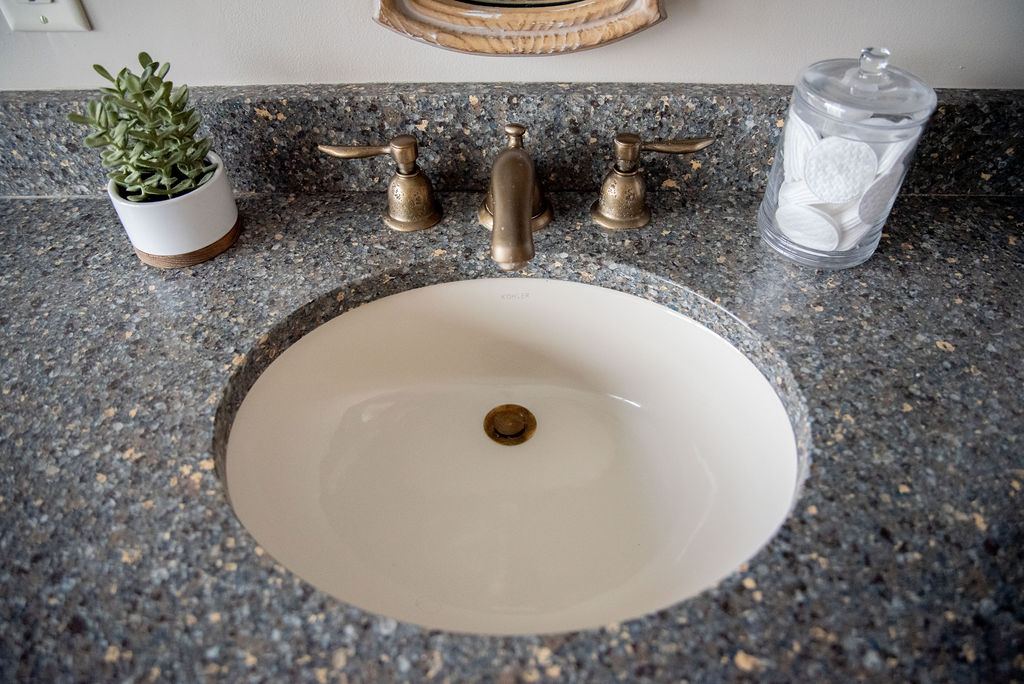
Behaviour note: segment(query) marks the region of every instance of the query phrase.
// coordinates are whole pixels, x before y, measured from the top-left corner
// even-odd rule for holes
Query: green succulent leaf
[[[98,64],[94,64],[93,68],[100,76],[109,81],[115,82],[114,77],[102,66]]]
[[[185,191],[193,189],[195,186],[191,179],[184,179],[173,186],[169,189],[173,194],[177,194],[182,193]]]
[[[189,91],[188,86],[183,84],[171,95],[170,102],[171,106],[175,108],[182,107],[189,97]]]
[[[84,144],[88,147],[93,148],[108,146],[112,141],[109,134],[105,132],[98,132],[87,136],[84,140]]]
[[[71,122],[79,124],[89,125],[92,122],[89,118],[78,113],[73,112],[68,114],[68,118]]]
[[[143,157],[140,157],[133,162],[138,168],[143,169],[151,173],[155,173],[160,171],[162,167],[162,164]]]
[[[140,142],[147,143],[155,149],[159,144],[159,140],[157,136],[146,130],[136,130],[133,134]]]
[[[137,94],[142,92],[142,81],[139,76],[133,73],[129,73],[126,75],[125,82],[126,88],[130,94]]]
[[[155,91],[148,101],[147,104],[151,110],[168,97],[170,92],[171,84],[165,82]]]
[[[123,151],[115,148],[109,148],[101,154],[102,163],[105,168],[119,168],[125,165],[128,161]]]
[[[114,143],[120,147],[124,147],[127,137],[129,125],[128,121],[119,121],[111,133]]]
[[[154,63],[154,61],[147,52],[141,51],[138,56],[139,64],[144,68]]]

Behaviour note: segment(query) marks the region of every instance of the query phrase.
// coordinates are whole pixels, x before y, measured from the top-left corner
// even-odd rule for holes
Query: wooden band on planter
[[[229,232],[213,243],[202,248],[188,253],[171,255],[154,255],[135,248],[135,252],[143,263],[160,268],[180,268],[195,265],[210,259],[226,250],[236,241],[241,232],[242,218],[240,214]]]

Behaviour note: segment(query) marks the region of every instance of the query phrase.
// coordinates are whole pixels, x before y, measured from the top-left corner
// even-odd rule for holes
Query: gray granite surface
[[[700,296],[735,314],[755,355],[783,359],[799,391],[782,382],[799,428],[800,395],[808,413],[813,464],[799,502],[776,538],[747,564],[698,597],[643,618],[579,633],[501,639],[430,631],[363,612],[310,588],[262,551],[234,517],[216,473],[217,443],[231,399],[265,351],[331,314],[324,303],[343,294],[339,309],[382,293],[453,279],[498,276],[487,255],[487,235],[473,220],[478,194],[443,192],[446,219],[437,228],[418,234],[390,233],[377,218],[384,198],[377,193],[257,194],[240,199],[247,228],[228,253],[189,269],[164,272],[138,263],[108,202],[100,198],[0,199],[0,648],[0,681],[850,681],[1024,681],[1024,520],[1024,366],[1024,202],[1020,198],[902,197],[874,257],[858,268],[829,273],[794,266],[761,245],[755,231],[758,192],[728,192],[707,175],[682,193],[669,189],[653,193],[654,224],[644,230],[609,234],[589,222],[590,193],[552,193],[557,220],[537,237],[538,255],[521,277],[572,279],[646,295],[665,285],[668,299],[728,319]],[[276,115],[253,147],[265,150]]]
[[[216,87],[195,88],[192,101],[204,117],[203,132],[211,137],[239,191],[300,193],[384,190],[394,164],[387,159],[341,161],[318,154],[316,144],[382,143],[398,133],[415,133],[422,141],[422,164],[441,190],[483,191],[490,163],[503,146],[502,125],[513,119],[528,126],[527,145],[549,190],[590,191],[598,186],[610,163],[614,134],[633,130],[646,139],[712,135],[717,144],[689,158],[647,153],[643,162],[655,184],[666,183],[718,190],[763,192],[792,88],[772,85],[618,84],[491,84],[471,83]],[[1023,195],[1024,91],[940,90],[938,108],[919,148],[903,189],[911,194]],[[81,145],[86,129],[66,121],[67,112],[83,110],[93,91],[0,91],[0,195],[100,195],[106,179],[97,152]]]

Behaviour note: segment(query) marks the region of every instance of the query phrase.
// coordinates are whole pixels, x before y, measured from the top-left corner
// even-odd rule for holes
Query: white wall
[[[743,83],[790,83],[802,67],[818,59],[857,55],[862,46],[879,45],[893,49],[893,63],[911,71],[935,87],[1024,88],[1024,0],[858,0],[664,0],[669,19],[659,25],[610,46],[570,55],[505,58],[468,56],[420,44],[373,23],[376,0],[82,0],[95,30],[87,33],[13,33],[0,19],[0,90],[27,89],[90,88],[100,84],[90,65],[96,61],[112,69],[135,63],[135,54],[144,48],[159,60],[172,62],[172,79],[194,85],[439,81],[593,81]]]

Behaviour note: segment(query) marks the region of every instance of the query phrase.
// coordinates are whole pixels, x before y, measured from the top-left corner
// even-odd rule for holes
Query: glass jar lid
[[[884,120],[896,126],[922,124],[936,108],[937,98],[934,90],[912,74],[889,64],[890,50],[870,47],[862,50],[860,59],[836,59],[817,62],[806,68],[799,76],[795,89],[813,106],[830,115],[842,120],[854,122],[872,118]]]

